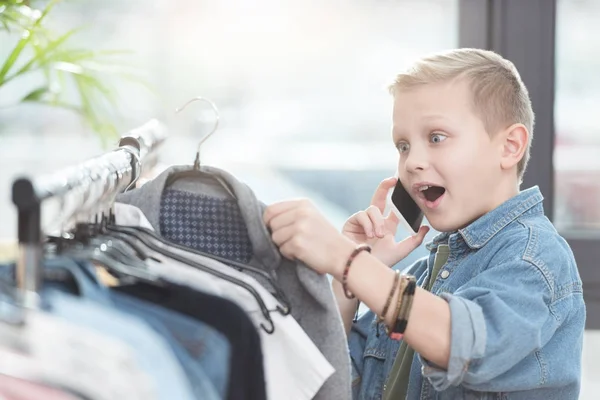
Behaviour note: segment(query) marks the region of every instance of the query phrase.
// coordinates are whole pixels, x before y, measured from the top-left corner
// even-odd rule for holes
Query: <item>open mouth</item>
[[[424,185],[418,188],[419,196],[422,200],[423,199],[428,207],[434,207],[438,205],[440,200],[445,193],[446,189],[444,187],[431,185]]]

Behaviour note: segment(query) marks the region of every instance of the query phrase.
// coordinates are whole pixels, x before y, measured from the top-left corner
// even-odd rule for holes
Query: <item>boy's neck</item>
[[[511,181],[513,182],[506,182],[497,186],[497,190],[495,191],[485,212],[484,215],[492,211],[500,206],[520,193],[520,186],[517,182]]]
[[[499,207],[503,204],[516,196],[520,193],[520,186],[519,182],[513,182],[506,182],[506,184],[502,184],[497,186],[497,190],[494,192],[493,197],[486,208],[484,213],[480,215],[476,218],[470,221],[465,225],[461,228],[465,228],[480,218]]]

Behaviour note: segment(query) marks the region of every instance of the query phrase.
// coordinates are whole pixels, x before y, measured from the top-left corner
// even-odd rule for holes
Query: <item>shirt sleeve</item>
[[[473,390],[491,390],[493,381],[550,340],[558,325],[558,321],[552,314],[549,306],[552,300],[552,284],[540,268],[525,260],[515,260],[491,267],[478,275],[453,294],[442,293],[441,297],[449,303],[451,315],[451,344],[449,364],[446,371],[418,356],[423,365],[422,372],[436,390],[441,391],[451,386],[461,385]]]
[[[367,340],[374,315],[370,310],[366,314],[362,315],[360,319],[352,325],[352,327],[348,337],[349,353],[351,361],[353,386],[359,384],[363,371],[363,366],[364,362],[363,358]]]

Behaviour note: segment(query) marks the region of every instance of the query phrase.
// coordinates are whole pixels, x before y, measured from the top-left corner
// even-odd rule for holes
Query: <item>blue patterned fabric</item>
[[[248,263],[253,255],[253,250],[245,223],[236,200],[222,199],[184,191],[166,188],[163,193],[161,200],[159,223],[162,236],[171,241],[203,252],[223,257],[239,262]]]

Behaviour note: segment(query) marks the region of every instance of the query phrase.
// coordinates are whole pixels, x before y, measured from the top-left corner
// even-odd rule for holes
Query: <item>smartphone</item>
[[[422,223],[424,216],[422,211],[403,186],[399,179],[398,180],[391,196],[391,201],[393,205],[392,210],[409,231],[412,231],[413,235],[417,233]]]

